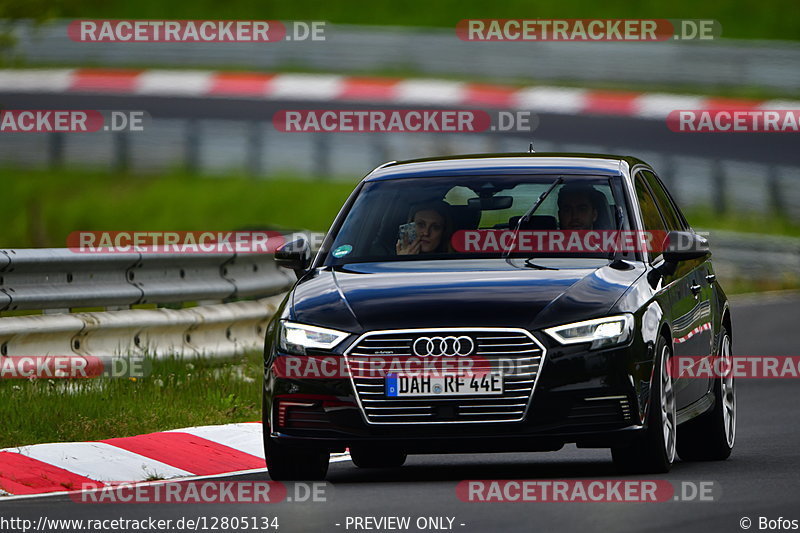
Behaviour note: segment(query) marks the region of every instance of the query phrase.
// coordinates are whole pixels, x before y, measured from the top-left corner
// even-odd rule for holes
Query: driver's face
[[[420,210],[415,215],[413,221],[416,225],[417,234],[420,241],[420,251],[427,253],[436,250],[439,246],[443,237],[444,225],[443,217],[437,212],[433,210]]]
[[[568,194],[566,197],[560,198],[558,216],[559,214],[559,227],[562,229],[577,230],[591,230],[597,218],[597,212],[586,194],[577,193],[579,194]]]

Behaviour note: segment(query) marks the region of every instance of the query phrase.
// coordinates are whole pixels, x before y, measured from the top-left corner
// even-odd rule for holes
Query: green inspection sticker
[[[348,244],[347,245],[343,245],[336,248],[332,253],[335,258],[339,258],[343,257],[348,254],[352,251],[352,246]]]

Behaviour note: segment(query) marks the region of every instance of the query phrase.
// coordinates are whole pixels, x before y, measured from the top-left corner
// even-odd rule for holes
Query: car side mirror
[[[706,238],[693,232],[683,231],[672,231],[668,233],[664,242],[663,253],[664,260],[668,263],[676,264],[683,261],[707,257],[711,253],[708,242]]]
[[[311,251],[308,243],[305,239],[301,238],[283,245],[275,251],[275,263],[280,267],[294,270],[299,279],[307,270],[311,263]]]

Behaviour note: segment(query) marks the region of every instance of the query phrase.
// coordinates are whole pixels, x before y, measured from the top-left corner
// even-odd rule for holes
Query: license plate
[[[449,375],[435,376],[392,374],[387,375],[385,385],[386,396],[393,397],[426,397],[449,396],[498,395],[503,394],[503,384],[502,373],[488,373],[476,375]]]

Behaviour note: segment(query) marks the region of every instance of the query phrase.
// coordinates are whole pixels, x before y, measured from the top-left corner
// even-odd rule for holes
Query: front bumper
[[[351,380],[346,378],[300,379],[282,377],[274,371],[274,363],[286,355],[274,352],[268,354],[264,385],[264,429],[274,439],[321,446],[334,450],[341,450],[352,445],[368,443],[386,448],[400,449],[408,453],[449,453],[557,450],[567,443],[575,443],[581,447],[607,447],[626,444],[643,429],[653,361],[645,349],[633,342],[626,346],[588,352],[585,346],[548,346],[528,408],[522,421],[509,422],[461,422],[452,418],[459,407],[459,398],[445,402],[450,406],[437,411],[438,423],[373,424],[369,422],[357,399]]]

